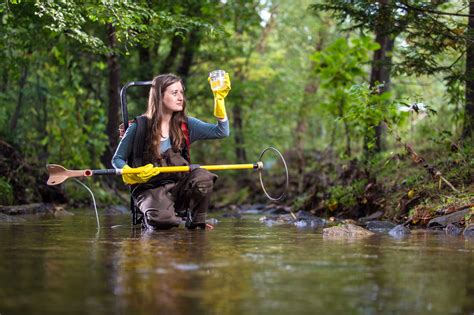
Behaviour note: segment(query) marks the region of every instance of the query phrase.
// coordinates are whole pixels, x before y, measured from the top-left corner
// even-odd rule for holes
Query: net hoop
[[[285,170],[285,174],[286,178],[285,187],[282,193],[278,197],[274,197],[269,194],[265,188],[265,187],[262,174],[263,168],[260,169],[259,172],[260,183],[263,191],[267,198],[273,201],[277,201],[281,200],[285,197],[288,190],[289,184],[289,175],[287,165],[285,160],[282,155],[276,148],[272,147],[268,147],[262,151],[259,158],[259,162],[263,164],[262,158],[267,151],[271,150],[277,153],[283,163]]]

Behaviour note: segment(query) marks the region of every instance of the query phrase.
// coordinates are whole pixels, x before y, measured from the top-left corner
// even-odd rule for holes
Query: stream
[[[208,216],[219,219],[215,229],[206,231],[189,231],[183,228],[165,231],[145,231],[130,227],[130,215],[100,215],[101,229],[97,233],[95,217],[90,209],[72,210],[75,215],[58,218],[27,218],[11,223],[0,223],[0,314],[255,314],[474,314],[474,240],[425,231],[415,231],[406,237],[398,238],[382,235],[359,239],[326,239],[320,229],[300,228],[290,225],[268,226],[258,222],[259,215],[248,215],[241,218],[223,218],[216,212]]]

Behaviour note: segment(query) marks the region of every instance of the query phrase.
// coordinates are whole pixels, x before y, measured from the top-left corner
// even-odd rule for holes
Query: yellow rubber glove
[[[159,169],[154,167],[153,164],[147,164],[147,165],[140,167],[134,169],[136,170],[140,170],[140,172],[138,173],[122,174],[122,178],[125,183],[130,185],[135,184],[141,183],[145,183],[153,177],[159,174],[160,173]],[[127,165],[123,166],[123,170],[129,169],[133,169]]]
[[[228,94],[231,89],[231,84],[229,75],[226,71],[225,76],[224,83],[225,83],[224,87],[220,89],[215,91],[213,89],[214,99],[214,116],[220,119],[224,119],[226,116],[225,102],[224,100],[225,98]],[[208,78],[209,83],[210,82],[210,78]],[[212,89],[212,84],[211,87]]]

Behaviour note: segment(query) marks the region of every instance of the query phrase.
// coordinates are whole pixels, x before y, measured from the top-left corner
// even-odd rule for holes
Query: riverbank
[[[343,224],[346,220],[365,228],[367,222],[380,221],[411,228],[447,229],[451,234],[462,234],[474,221],[474,162],[472,148],[451,150],[424,150],[419,153],[407,148],[401,151],[382,155],[369,163],[355,159],[347,160],[340,158],[330,151],[313,151],[305,153],[303,161],[292,151],[284,153],[290,172],[290,183],[286,199],[276,204],[269,204],[263,193],[256,173],[219,173],[210,211],[221,210],[232,212],[237,208],[244,212],[247,204],[264,204],[275,211],[281,209],[292,219],[294,224],[305,225],[296,214],[304,213],[329,223]],[[4,210],[0,212],[5,215],[14,210],[8,206],[25,207],[20,205],[39,204],[39,208],[49,209],[41,204],[62,205],[69,207],[90,207],[92,198],[85,189],[72,181],[56,186],[46,186],[48,176],[45,167],[37,162],[25,161],[19,152],[6,142],[1,142],[0,160],[7,166],[0,171],[1,206]],[[96,177],[86,181],[94,193],[100,209],[112,204],[122,204],[126,207],[129,201],[128,189],[118,178],[104,178]],[[276,186],[283,183],[283,178],[276,176],[270,179]],[[273,220],[273,224],[287,219],[282,217]],[[308,225],[314,224],[314,220],[309,220]]]
[[[467,227],[474,223],[474,156],[472,148],[443,150],[424,149],[419,152],[408,146],[397,152],[392,152],[380,156],[375,160],[366,163],[356,159],[346,160],[340,158],[330,151],[320,151],[306,152],[304,159],[304,172],[298,171],[299,157],[291,152],[286,152],[285,157],[290,168],[290,185],[287,198],[279,206],[290,209],[293,214],[303,211],[310,215],[334,222],[355,221],[361,226],[371,221],[378,220],[414,229],[426,228],[433,229],[448,229],[449,233],[458,234],[463,232],[470,233]],[[222,189],[216,193],[217,209],[236,204],[242,204],[249,200],[265,201],[264,195],[256,180],[249,177],[237,182],[224,175],[220,177]],[[273,180],[283,182],[281,177]]]

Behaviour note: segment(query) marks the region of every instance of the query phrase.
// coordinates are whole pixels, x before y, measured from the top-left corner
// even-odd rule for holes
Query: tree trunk
[[[36,106],[37,106],[38,117],[37,119],[38,143],[47,136],[48,111],[47,106],[47,97],[42,88],[41,83],[41,79],[38,74],[36,77],[36,84],[37,98],[38,98]],[[46,162],[48,158],[48,145],[46,144],[41,147],[37,156],[38,160],[42,162],[42,164]]]
[[[375,41],[380,45],[380,49],[374,52],[370,79],[370,86],[373,88],[380,84],[384,84],[382,88],[378,89],[378,94],[382,94],[390,89],[390,74],[391,70],[392,54],[395,38],[393,35],[388,33],[388,27],[385,26],[392,21],[391,15],[392,13],[389,6],[391,0],[383,0],[378,15],[378,21],[375,30]],[[382,125],[378,124],[375,128],[373,136],[370,131],[367,131],[368,134],[364,137],[364,151],[367,159],[374,154],[382,151],[382,136]],[[374,136],[375,138],[375,144],[373,148],[369,150],[369,143]]]
[[[189,74],[193,61],[195,52],[198,48],[200,43],[201,37],[198,29],[194,29],[190,34],[188,39],[185,45],[185,48],[180,66],[178,67],[177,74],[185,81]]]
[[[312,96],[319,90],[319,85],[316,81],[316,77],[312,74],[314,66],[314,62],[311,62],[309,71],[310,75],[304,89],[304,93],[302,103],[298,111],[297,125],[295,129],[294,138],[297,160],[298,191],[302,192],[304,184],[304,168],[305,170],[304,146],[306,139],[305,135],[308,133],[308,111],[312,105]],[[315,52],[321,51],[325,39],[324,34],[321,30],[319,33],[319,40],[315,44]]]
[[[152,80],[154,76],[152,64],[151,65],[150,49],[146,47],[140,46],[139,49],[139,60],[140,74],[139,72],[140,77],[136,79],[139,80],[144,80],[142,81]],[[149,92],[149,88],[147,88],[141,87],[140,92],[140,96],[143,97],[146,101],[148,98]]]
[[[304,93],[302,103],[298,111],[298,115],[297,122],[294,134],[294,139],[296,154],[297,161],[297,165],[298,191],[302,192],[304,184],[304,174],[305,164],[304,149],[305,151],[304,145],[306,141],[308,132],[308,111],[312,104],[311,100],[313,95],[315,94],[319,87],[312,75],[311,75],[307,82],[304,89]]]
[[[118,143],[119,137],[118,129],[119,125],[120,84],[120,67],[118,57],[113,51],[107,57],[107,61],[109,73],[108,84],[108,96],[109,102],[107,110],[107,115],[108,119],[106,129],[106,133],[108,137],[108,144],[105,151],[102,156],[101,159],[102,164],[107,168],[112,168],[111,161],[115,149]],[[108,47],[112,49],[116,48],[115,28],[111,24],[107,24],[106,29],[107,33]]]
[[[176,59],[181,48],[183,44],[183,40],[181,36],[177,35],[173,37],[169,54],[168,55],[164,61],[160,69],[160,73],[163,74],[172,71]]]
[[[468,27],[467,34],[468,39],[467,41],[466,64],[465,75],[466,79],[465,88],[465,101],[464,122],[462,136],[462,140],[466,142],[474,136],[473,130],[474,128],[474,43],[473,45],[474,37],[474,2],[470,0],[469,9]]]
[[[349,126],[346,119],[344,117],[344,105],[345,101],[344,98],[341,98],[338,103],[338,105],[339,117],[342,119],[344,127],[344,131],[346,140],[345,154],[349,159],[351,156],[351,142]]]
[[[238,163],[246,163],[247,159],[246,156],[246,152],[244,144],[243,131],[242,109],[240,105],[236,104],[232,107],[233,119],[233,126],[234,132],[235,150]]]
[[[23,105],[24,87],[26,84],[27,79],[28,75],[28,64],[26,63],[23,67],[19,82],[19,92],[17,102],[14,113],[11,118],[10,123],[10,129],[11,133],[15,133],[15,130],[17,126],[20,116],[21,112],[21,109]]]

